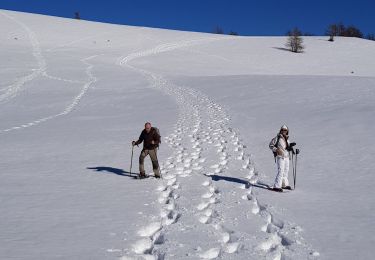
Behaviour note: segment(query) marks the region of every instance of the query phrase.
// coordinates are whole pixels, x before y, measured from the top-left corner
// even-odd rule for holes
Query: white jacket
[[[290,144],[289,139],[287,142],[285,139],[281,134],[279,134],[274,138],[272,139],[269,145],[269,147],[272,151],[276,153],[278,147],[279,148],[281,149],[283,154],[282,156],[278,155],[278,157],[287,158],[289,158],[289,152],[286,150],[288,145]],[[277,140],[279,136],[279,141],[277,147],[276,146]]]

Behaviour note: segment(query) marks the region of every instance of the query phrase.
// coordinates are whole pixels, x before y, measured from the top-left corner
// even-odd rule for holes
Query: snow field
[[[295,55],[280,49],[285,39],[281,37],[234,37],[112,25],[4,11],[0,11],[0,54],[4,62],[0,66],[0,135],[2,139],[0,192],[3,209],[1,215],[0,258],[17,259],[221,259],[369,259],[372,254],[374,215],[372,189],[373,149],[374,74],[373,58],[375,50],[372,42],[356,39],[339,38],[332,44],[319,37],[305,37],[309,48],[305,54]],[[274,177],[274,166],[267,144],[284,122],[292,127],[293,135],[302,151],[296,190],[278,194],[267,190]],[[152,121],[162,132],[162,145],[158,153],[163,179],[134,180],[129,172],[130,142],[137,137],[145,121]],[[137,172],[138,148],[134,152],[133,173]],[[147,173],[152,171],[146,159]]]

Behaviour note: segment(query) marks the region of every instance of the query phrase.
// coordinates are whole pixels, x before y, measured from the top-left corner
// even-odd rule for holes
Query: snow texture
[[[375,42],[359,39],[337,37],[334,43],[323,37],[304,37],[306,49],[301,55],[284,50],[285,37],[248,37],[217,35],[105,24],[0,10],[0,105],[1,171],[0,194],[0,259],[252,259],[370,259],[374,256],[375,230],[375,197],[373,172],[375,91]],[[291,141],[296,141],[299,149],[296,190],[278,193],[267,190],[275,179],[275,165],[268,144],[283,124],[289,125]],[[137,139],[146,121],[150,121],[161,130],[162,142],[158,155],[163,179],[148,178],[141,180],[133,178],[138,172],[139,147],[135,147],[131,170],[131,141]],[[146,158],[146,173],[152,175],[151,162]],[[288,179],[293,183],[291,171]]]

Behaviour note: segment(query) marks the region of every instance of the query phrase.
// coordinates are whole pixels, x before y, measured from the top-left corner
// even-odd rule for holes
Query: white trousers
[[[276,156],[277,173],[275,181],[274,187],[279,188],[286,187],[284,186],[289,186],[288,176],[289,168],[289,158],[283,158],[278,156],[277,158]]]

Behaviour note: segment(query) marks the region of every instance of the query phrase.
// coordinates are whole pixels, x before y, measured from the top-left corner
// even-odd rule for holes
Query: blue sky
[[[242,35],[284,35],[288,29],[298,26],[302,31],[319,35],[323,34],[328,24],[342,22],[346,25],[356,25],[364,34],[375,33],[375,19],[374,15],[375,0],[367,0],[346,1],[331,0],[300,1],[294,0],[285,1],[275,0],[256,1],[250,0],[234,0],[230,1],[224,0],[188,0],[165,0],[69,0],[0,0],[0,9],[4,9],[66,17],[73,17],[75,11],[79,11],[82,19],[112,23],[143,26],[182,30],[205,32],[212,32],[215,27],[219,26],[227,33],[232,30]]]

